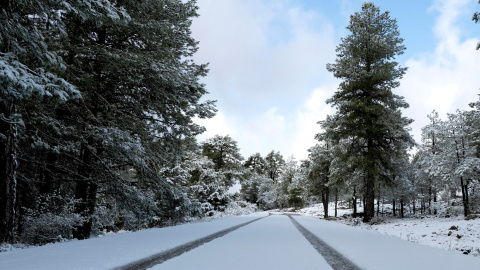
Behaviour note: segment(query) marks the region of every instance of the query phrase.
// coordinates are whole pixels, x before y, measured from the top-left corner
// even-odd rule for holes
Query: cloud
[[[217,105],[223,119],[213,119],[214,124],[207,126],[207,133],[220,133],[230,129],[230,135],[238,142],[244,156],[248,156],[257,152],[265,154],[272,150],[279,150],[285,157],[300,150],[291,148],[298,137],[297,112],[302,110],[303,102],[311,96],[313,90],[322,84],[333,80],[331,75],[325,70],[325,65],[334,61],[335,53],[336,34],[332,24],[323,17],[320,13],[297,6],[293,1],[269,1],[247,0],[212,1],[198,0],[200,17],[193,21],[192,32],[195,39],[200,41],[199,50],[195,57],[196,62],[201,63],[209,62],[210,73],[203,81],[211,94],[206,98],[218,100]],[[311,123],[316,128],[318,119]],[[314,133],[307,136],[313,138]],[[308,147],[302,150],[306,153]]]
[[[230,135],[233,139],[238,133],[235,128],[235,124],[233,123],[231,119],[227,119],[227,118],[222,112],[218,112],[213,118],[209,119],[205,119],[195,118],[194,121],[195,123],[205,127],[207,130],[196,138],[200,141],[205,141],[206,139],[214,137],[216,135],[221,135],[223,136]]]
[[[297,112],[295,122],[295,135],[289,150],[297,159],[302,160],[307,158],[308,154],[307,150],[318,143],[314,138],[315,135],[321,132],[319,121],[325,120],[327,115],[332,114],[333,110],[329,105],[325,104],[325,100],[328,99],[331,91],[337,88],[337,85],[333,84],[331,85],[315,89],[309,98],[305,101],[303,105]]]
[[[419,142],[421,137],[421,128],[428,124],[427,114],[436,109],[445,119],[446,113],[454,113],[456,109],[468,109],[468,103],[478,100],[480,82],[476,68],[480,60],[480,52],[474,49],[479,39],[467,38],[462,40],[463,32],[458,22],[465,19],[470,20],[472,12],[464,8],[470,2],[466,0],[437,0],[432,8],[439,13],[434,30],[438,42],[435,51],[421,54],[414,58],[407,61],[405,65],[409,68],[401,83],[401,87],[397,90],[401,95],[405,96],[406,100],[410,104],[410,108],[405,111],[405,115],[416,120],[412,125],[414,138]]]

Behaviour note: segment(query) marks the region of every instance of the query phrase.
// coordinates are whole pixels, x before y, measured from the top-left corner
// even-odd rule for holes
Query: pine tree
[[[335,77],[343,80],[340,84],[338,91],[327,102],[337,109],[337,113],[331,119],[331,126],[325,135],[334,141],[338,141],[342,139],[355,139],[361,146],[358,165],[365,173],[365,197],[366,201],[364,221],[368,221],[374,216],[374,190],[376,181],[389,179],[393,166],[390,156],[401,152],[405,146],[405,142],[413,145],[413,141],[407,131],[407,126],[413,121],[401,116],[401,109],[409,107],[403,98],[392,93],[392,89],[399,86],[399,81],[405,73],[406,68],[400,67],[398,63],[394,61],[396,56],[402,54],[406,47],[402,45],[403,40],[399,35],[396,19],[391,19],[388,12],[381,13],[379,8],[371,3],[363,3],[361,12],[354,13],[350,18],[350,23],[347,29],[352,33],[343,39],[341,44],[337,48],[337,58],[335,64],[327,64],[327,70],[333,73]]]
[[[243,158],[240,153],[240,149],[238,147],[237,142],[228,135],[224,136],[217,135],[212,138],[207,140],[202,144],[203,150],[203,155],[207,156],[214,162],[216,170],[238,168],[241,166],[241,162]]]
[[[262,157],[260,153],[255,153],[257,154],[251,155],[246,161],[245,160],[244,167],[249,168],[253,171],[251,172],[255,172],[258,174],[264,174],[265,172],[266,166],[266,162],[264,158]]]
[[[200,102],[200,98],[207,92],[198,79],[206,74],[206,66],[196,64],[190,59],[197,49],[197,43],[190,35],[191,18],[197,15],[194,1],[184,2],[175,0],[155,1],[79,1],[68,4],[61,13],[67,38],[52,42],[66,62],[65,79],[75,83],[83,98],[82,102],[67,102],[55,110],[56,121],[68,127],[69,135],[60,139],[73,141],[69,162],[63,163],[64,159],[60,156],[54,159],[52,167],[65,168],[69,183],[74,183],[70,195],[76,199],[75,213],[84,216],[86,221],[75,229],[74,238],[87,238],[91,233],[98,202],[121,210],[111,212],[123,212],[136,217],[130,224],[151,224],[149,218],[169,219],[177,203],[175,199],[183,194],[180,189],[164,181],[157,172],[158,168],[171,165],[180,160],[186,150],[195,144],[194,136],[205,130],[192,122],[194,117],[206,118],[214,116],[215,109],[212,101]]]
[[[266,164],[266,174],[267,172],[269,179],[270,177],[275,184],[277,182],[279,177],[282,172],[282,169],[285,165],[285,161],[279,151],[276,152],[272,150],[265,158]]]
[[[324,207],[324,217],[328,219],[328,208],[330,193],[330,174],[331,174],[330,169],[333,157],[332,153],[332,149],[327,142],[323,142],[323,144],[319,144],[309,149],[309,156],[310,164],[308,176],[309,180],[312,182],[314,190],[313,191],[314,194],[321,197],[321,200]]]
[[[60,37],[64,35],[64,25],[60,17],[58,10],[64,7],[65,1],[43,1],[7,0],[0,3],[0,81],[1,85],[0,94],[0,242],[13,240],[16,216],[18,160],[18,140],[24,137],[24,127],[28,122],[25,116],[28,106],[40,108],[47,104],[56,104],[80,97],[77,90],[61,76],[64,66],[61,59],[48,45],[48,39],[53,36]]]

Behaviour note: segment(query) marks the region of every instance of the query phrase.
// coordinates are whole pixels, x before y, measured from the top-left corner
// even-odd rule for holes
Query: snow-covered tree
[[[457,110],[456,114],[448,114],[448,119],[445,121],[441,121],[436,113],[430,115],[431,123],[423,129],[423,140],[422,151],[419,160],[422,169],[421,173],[428,175],[428,182],[427,186],[431,187],[432,185],[437,189],[447,187],[454,190],[458,188],[461,192],[464,209],[464,215],[469,215],[472,209],[471,200],[473,186],[478,182],[478,173],[480,170],[480,160],[478,154],[478,119],[475,110],[469,111],[463,111]]]
[[[18,158],[18,139],[23,136],[23,130],[26,120],[24,116],[26,104],[41,106],[45,103],[57,103],[80,97],[76,88],[62,77],[64,66],[62,60],[48,45],[48,40],[54,36],[63,36],[65,29],[58,11],[66,5],[66,1],[41,1],[8,0],[0,2],[0,81],[2,86],[0,90],[0,221],[0,242],[13,240],[16,215]]]
[[[290,206],[294,205],[291,202],[297,203],[296,198],[298,194],[294,194],[295,199],[293,202],[291,199],[289,188],[293,181],[297,172],[298,168],[297,162],[293,156],[288,158],[283,167],[277,181],[277,192],[278,196],[277,200],[281,207]]]
[[[311,182],[312,186],[312,193],[320,197],[324,207],[324,217],[328,219],[328,207],[330,195],[330,185],[333,185],[330,181],[330,177],[331,173],[330,169],[333,158],[332,150],[332,146],[329,145],[328,142],[323,142],[309,149],[309,159],[308,178]]]
[[[243,170],[242,162],[244,158],[240,153],[240,149],[238,147],[237,142],[228,135],[224,136],[217,135],[202,143],[202,153],[210,159],[211,159],[215,166],[215,170],[221,172],[226,176],[224,180],[227,187],[231,186],[240,180],[243,176],[244,171]]]
[[[223,136],[217,135],[212,138],[205,141],[202,145],[203,151],[203,155],[207,156],[214,162],[216,170],[224,170],[232,168],[239,168],[243,159],[241,155],[236,141],[232,139],[229,135]]]
[[[272,150],[265,158],[266,163],[266,167],[265,171],[268,177],[271,178],[275,184],[278,180],[279,176],[282,172],[282,169],[285,164],[285,162],[282,155],[281,155],[279,151],[276,152]]]
[[[336,108],[337,112],[328,123],[331,124],[326,135],[330,140],[337,142],[343,139],[355,138],[362,145],[357,164],[365,173],[365,213],[364,220],[368,221],[374,216],[374,191],[376,182],[385,179],[393,168],[390,156],[402,151],[405,146],[405,142],[413,144],[413,140],[408,133],[407,126],[413,121],[401,116],[401,109],[409,107],[403,98],[393,93],[392,89],[399,86],[399,82],[406,70],[395,61],[395,57],[402,54],[405,48],[399,35],[398,27],[395,19],[391,19],[388,12],[381,13],[379,8],[369,2],[362,4],[362,11],[354,13],[350,18],[350,23],[347,29],[352,33],[343,39],[341,44],[337,48],[337,58],[335,64],[327,64],[327,69],[342,81],[337,92],[327,102]]]
[[[245,161],[244,166],[244,167],[249,168],[254,172],[258,174],[265,174],[265,172],[267,165],[265,160],[261,155],[260,153],[255,153],[257,154],[252,155]]]
[[[205,129],[193,123],[193,117],[207,118],[214,115],[213,103],[209,101],[201,102],[200,98],[208,92],[198,79],[206,74],[206,66],[197,64],[191,59],[197,48],[197,43],[190,35],[191,18],[197,16],[195,1],[159,0],[155,1],[112,1],[108,12],[121,11],[116,18],[109,18],[109,13],[100,18],[83,16],[74,12],[65,13],[68,37],[64,44],[63,56],[67,59],[67,73],[70,79],[76,81],[84,99],[83,103],[69,103],[65,109],[71,113],[67,118],[74,119],[79,143],[79,152],[75,196],[80,202],[76,208],[77,212],[90,217],[95,212],[96,192],[126,183],[117,173],[118,170],[134,169],[137,174],[137,187],[147,193],[151,191],[165,198],[163,208],[170,208],[169,198],[175,197],[175,192],[156,174],[156,168],[177,162],[183,154],[189,142]],[[75,235],[78,239],[88,237],[91,225],[87,223],[77,229]],[[118,138],[116,144],[104,145],[112,137]],[[128,155],[118,155],[131,149]],[[133,189],[124,184],[127,190]],[[131,148],[132,144],[140,147]],[[142,149],[137,152],[132,149]]]

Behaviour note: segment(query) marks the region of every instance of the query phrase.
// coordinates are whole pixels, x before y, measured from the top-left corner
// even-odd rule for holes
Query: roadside
[[[466,221],[463,215],[453,216],[449,216],[440,211],[438,215],[428,215],[404,218],[396,217],[387,212],[392,207],[386,204],[384,214],[374,220],[369,224],[362,223],[361,218],[352,218],[352,209],[341,207],[338,209],[337,218],[331,217],[330,219],[343,224],[377,232],[381,234],[393,236],[412,242],[475,257],[480,257],[480,218],[473,218]],[[315,217],[323,219],[323,204],[318,204],[297,210],[289,209],[289,211],[293,211],[302,215]],[[329,215],[333,217],[334,211],[334,204],[329,204]],[[359,213],[363,209],[359,207]]]

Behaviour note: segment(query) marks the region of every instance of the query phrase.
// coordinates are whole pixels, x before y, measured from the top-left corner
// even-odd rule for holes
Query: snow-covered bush
[[[214,218],[218,218],[228,216],[247,215],[255,212],[259,210],[258,209],[256,205],[245,201],[233,201],[229,203],[228,203],[223,211],[210,211],[211,215],[210,216]]]
[[[32,209],[25,208],[23,217],[22,228],[20,235],[20,241],[26,244],[39,245],[54,242],[58,242],[72,238],[72,232],[75,227],[86,221],[84,217],[79,214],[74,213],[74,208],[75,200],[67,198],[64,198],[58,195],[40,196],[35,203],[36,207]]]

